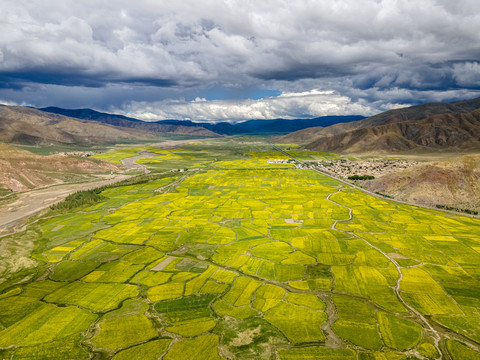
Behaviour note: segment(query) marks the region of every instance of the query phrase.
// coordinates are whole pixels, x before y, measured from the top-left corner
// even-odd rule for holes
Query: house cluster
[[[275,159],[271,160],[267,160],[267,163],[272,164],[285,164],[294,163],[294,161],[290,159]]]
[[[77,151],[75,152],[60,152],[55,154],[55,155],[60,156],[70,156],[85,157],[89,157],[95,154],[95,152],[81,151]]]
[[[353,160],[343,159],[341,160],[327,160],[321,161],[316,164],[316,168],[325,172],[333,174],[342,177],[347,178],[350,176],[359,174],[362,175],[370,175],[378,177],[394,172],[414,166],[419,163],[415,161],[397,160],[382,160],[378,159],[370,160]]]

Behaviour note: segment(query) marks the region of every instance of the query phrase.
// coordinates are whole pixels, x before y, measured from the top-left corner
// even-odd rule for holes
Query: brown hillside
[[[480,210],[480,155],[465,155],[467,156],[456,157],[449,160],[422,164],[372,180],[367,183],[369,190],[387,194],[397,199],[430,206],[445,205],[463,209]]]
[[[320,127],[304,129],[275,139],[277,143],[298,143],[303,144],[310,143],[318,139],[329,137],[356,130],[370,127],[409,121],[415,121],[424,119],[433,115],[444,114],[467,113],[480,108],[480,97],[475,99],[448,103],[430,103],[409,107],[387,111],[362,120],[345,123],[336,124],[325,128]],[[396,142],[397,141],[389,138],[381,140],[388,143],[390,141]]]
[[[27,144],[96,144],[125,139],[145,139],[152,138],[156,135],[150,132],[134,129],[129,129],[107,125],[95,122],[69,118],[64,116],[46,113],[41,111],[29,108],[17,106],[0,106],[0,141],[8,143]]]
[[[308,149],[319,151],[329,151],[349,153],[360,152],[377,152],[404,151],[414,149],[424,149],[475,150],[480,149],[480,109],[469,113],[432,115],[423,120],[391,123],[384,125],[368,127],[331,136],[319,138],[304,147]]]
[[[59,184],[74,181],[87,181],[94,174],[100,174],[113,171],[119,171],[121,167],[112,163],[91,159],[87,159],[71,156],[60,156],[56,155],[48,156],[40,156],[7,144],[0,143],[0,188],[15,191],[22,191],[48,185]]]

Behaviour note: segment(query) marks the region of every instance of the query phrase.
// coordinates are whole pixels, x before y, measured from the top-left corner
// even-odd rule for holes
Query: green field
[[[145,150],[159,155],[139,160],[153,173],[104,190],[96,203],[77,207],[72,213],[53,210],[39,217],[22,232],[0,239],[5,244],[27,242],[33,244],[19,266],[13,268],[6,255],[0,254],[0,359],[300,359],[480,359],[480,219],[400,204],[373,197],[311,170],[295,168],[294,164],[268,162],[286,157],[258,139],[238,138],[187,144],[182,149],[126,148],[97,156],[115,162]],[[312,159],[335,155],[295,150],[295,157]],[[10,258],[18,250],[5,246]],[[181,172],[172,169],[194,170]]]

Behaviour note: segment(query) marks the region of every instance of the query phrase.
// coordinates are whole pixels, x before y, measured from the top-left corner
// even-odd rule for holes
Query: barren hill
[[[461,209],[480,210],[480,155],[466,155],[447,160],[422,164],[377,178],[366,183],[369,190],[387,194],[397,199],[412,202],[423,205],[445,205]]]
[[[8,189],[12,191],[22,191],[48,185],[59,184],[75,181],[88,181],[91,175],[96,174],[102,174],[120,170],[121,167],[115,164],[91,159],[87,159],[71,156],[60,156],[56,155],[48,156],[40,156],[7,144],[0,143],[0,189]]]
[[[116,127],[96,122],[81,120],[43,112],[38,110],[19,106],[0,106],[0,141],[8,143],[27,144],[95,144],[127,139],[146,139],[155,137],[154,133],[146,131]]]
[[[446,114],[432,115],[422,120],[412,121],[393,122],[385,125],[366,127],[351,131],[347,131],[336,135],[320,137],[306,146],[307,149],[321,151],[350,152],[403,151],[413,149],[437,149],[460,150],[480,150],[480,110],[476,110],[469,113]]]

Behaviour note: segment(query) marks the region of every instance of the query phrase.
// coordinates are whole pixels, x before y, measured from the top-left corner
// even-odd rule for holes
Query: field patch
[[[0,332],[0,347],[7,347],[13,344],[19,346],[25,346],[46,343],[57,339],[69,337],[71,335],[79,334],[87,329],[97,316],[86,310],[71,306],[60,308],[50,304],[42,304],[31,313],[13,325]]]
[[[121,351],[116,354],[113,358],[113,360],[156,360],[168,350],[168,347],[171,342],[171,339],[161,339],[159,340],[155,340]]]
[[[124,300],[130,298],[138,296],[139,293],[135,286],[131,285],[118,284],[86,283],[76,282],[69,284],[46,297],[46,302],[61,304],[78,305],[94,311],[102,312],[114,309]]]
[[[227,302],[235,306],[249,305],[251,301],[252,296],[255,291],[261,284],[259,281],[255,280],[245,277],[237,277],[231,289],[223,298]]]
[[[217,346],[219,339],[217,335],[204,335],[191,340],[186,340],[175,343],[164,357],[165,360],[191,359],[208,360],[219,360],[223,359],[219,355]]]
[[[356,360],[356,351],[349,349],[333,349],[324,347],[312,346],[311,347],[307,347],[287,349],[279,349],[278,353],[280,360],[323,360],[321,359],[330,360]]]
[[[96,348],[114,351],[118,349],[127,347],[134,344],[143,342],[159,336],[152,323],[145,315],[148,305],[143,302],[136,300],[128,300],[123,303],[122,307],[118,310],[110,312],[104,315],[98,323],[99,330],[90,341]]]
[[[285,296],[286,292],[285,290],[277,286],[268,284],[262,286],[255,291],[255,298],[252,305],[254,308],[262,312],[264,312],[277,305],[282,299]]]
[[[74,281],[79,279],[92,271],[98,267],[100,263],[91,262],[73,261],[62,261],[55,266],[53,274],[49,277],[53,280],[58,281]]]
[[[150,300],[154,302],[162,300],[179,298],[183,295],[184,291],[184,283],[178,282],[172,282],[153,287],[149,289],[147,295]]]
[[[338,319],[333,325],[333,329],[338,336],[347,341],[366,349],[379,350],[383,344],[377,329],[377,323],[375,319],[375,310],[360,300],[343,296],[334,295],[332,298],[336,307]]]
[[[293,343],[299,343],[323,340],[325,338],[320,326],[327,318],[325,313],[302,307],[297,305],[282,302],[278,305],[265,313],[265,319],[270,323],[277,328]],[[290,320],[295,318],[295,321]]]
[[[386,345],[397,350],[405,350],[414,346],[419,342],[422,332],[422,326],[416,323],[384,312],[377,312],[377,317],[380,331],[383,339]]]
[[[453,340],[447,340],[447,348],[449,353],[453,359],[454,360],[474,360],[479,359],[480,355],[480,353],[476,351],[473,350],[467,346],[460,342]]]

